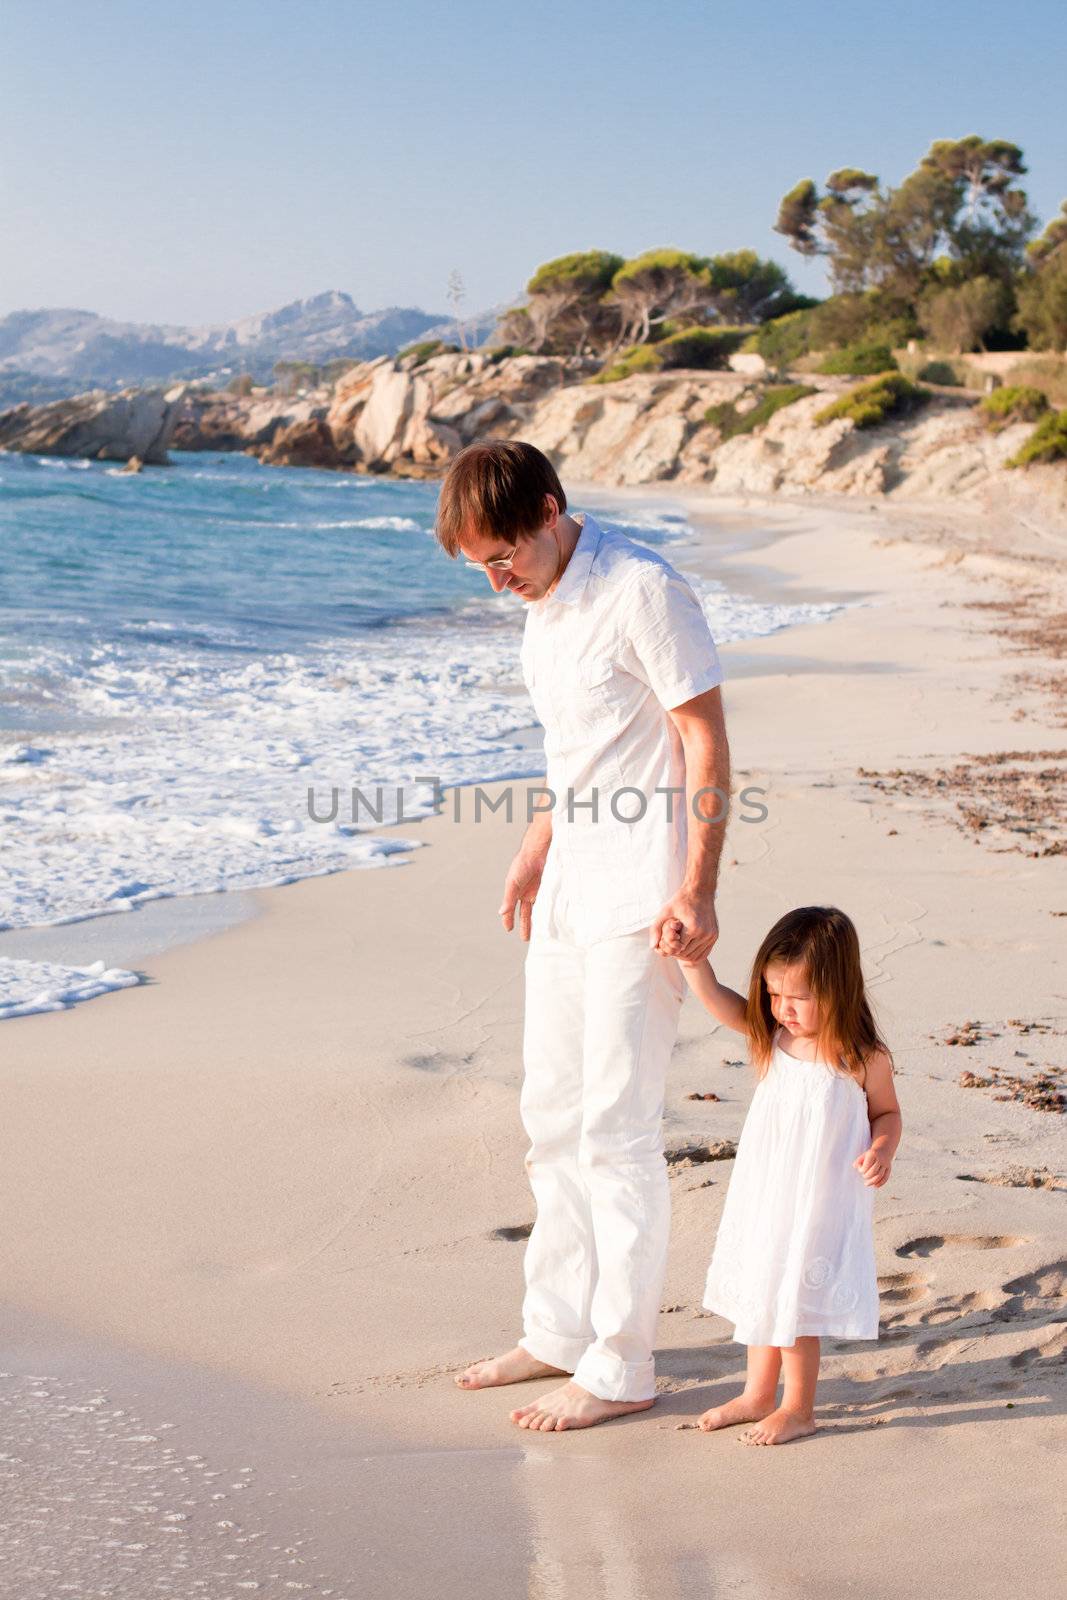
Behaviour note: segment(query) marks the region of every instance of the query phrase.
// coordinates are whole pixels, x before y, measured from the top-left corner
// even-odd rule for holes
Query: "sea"
[[[495,596],[481,573],[447,557],[432,538],[437,484],[264,465],[245,455],[173,452],[171,465],[130,474],[115,463],[0,453],[0,931],[0,1019],[59,1009],[141,980],[136,970],[90,958],[93,933],[156,902],[186,897],[229,896],[339,870],[388,868],[420,844],[403,825],[429,813],[441,788],[536,776],[544,770],[541,740],[518,666],[523,604],[505,592]],[[631,501],[605,493],[581,505],[604,523],[661,552],[693,580],[720,645],[828,618],[837,604],[764,604],[686,570],[695,531],[668,492]],[[42,930],[87,922],[79,959],[45,959]],[[348,798],[355,786],[366,800],[354,821]]]

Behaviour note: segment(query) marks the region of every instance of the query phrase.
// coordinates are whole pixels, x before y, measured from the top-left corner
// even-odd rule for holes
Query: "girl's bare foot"
[[[759,1421],[775,1412],[775,1397],[763,1398],[744,1392],[722,1406],[711,1408],[698,1418],[698,1426],[705,1432],[742,1423]]]
[[[563,1431],[574,1428],[589,1426],[633,1412],[649,1408],[655,1403],[653,1399],[631,1402],[605,1400],[592,1394],[573,1382],[568,1382],[538,1401],[512,1411],[509,1418],[522,1428],[538,1431]]]
[[[810,1435],[817,1431],[817,1426],[812,1417],[805,1417],[786,1410],[783,1406],[774,1410],[755,1426],[738,1437],[747,1444],[765,1445],[779,1444]]]
[[[555,1375],[565,1375],[565,1370],[541,1362],[519,1345],[500,1357],[485,1359],[474,1363],[453,1379],[459,1387],[472,1390],[485,1387],[502,1385]]]

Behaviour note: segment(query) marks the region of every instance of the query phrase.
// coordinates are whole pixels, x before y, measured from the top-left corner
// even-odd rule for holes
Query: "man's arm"
[[[535,812],[531,819],[507,874],[502,901],[498,914],[502,917],[505,931],[513,931],[516,905],[519,911],[520,934],[522,939],[528,941],[530,937],[533,902],[536,898],[552,838],[552,810],[548,808]],[[547,777],[533,788],[547,792]]]
[[[686,868],[681,887],[653,921],[649,943],[662,952],[690,961],[704,960],[719,937],[714,905],[721,855],[728,817],[730,790],[730,758],[720,688],[715,687],[667,711],[681,738],[685,755],[688,846]],[[681,941],[664,941],[663,923],[674,917],[685,927]]]

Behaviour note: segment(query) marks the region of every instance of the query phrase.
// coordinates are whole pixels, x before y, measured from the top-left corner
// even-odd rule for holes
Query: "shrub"
[[[406,347],[398,352],[397,360],[414,356],[414,366],[419,366],[434,356],[447,353],[458,353],[459,347],[454,344],[448,344],[439,339],[418,342]]]
[[[816,414],[815,421],[820,425],[841,418],[851,420],[857,429],[873,427],[890,417],[910,414],[928,400],[930,394],[899,373],[887,373],[871,382],[850,391]]]
[[[958,285],[929,290],[920,298],[917,315],[924,331],[937,348],[946,349],[958,354],[969,352],[982,343],[984,336],[1010,313],[1010,295],[1002,282],[988,276],[979,276]]]
[[[912,312],[902,309],[899,303],[876,291],[860,294],[840,294],[827,299],[813,312],[811,349],[828,350],[856,346],[885,345],[891,349],[904,344],[920,330]]]
[[[1052,406],[1059,408],[1067,407],[1067,360],[1056,353],[1030,354],[1014,364],[1004,375],[1005,385],[1027,385],[1040,388],[1047,396]]]
[[[743,348],[748,353],[758,353],[772,367],[783,371],[813,352],[855,348],[883,347],[889,350],[903,345],[919,331],[913,315],[902,313],[878,293],[837,295],[814,306],[779,316],[766,323],[747,340]]]
[[[749,331],[744,327],[717,326],[713,327],[693,327],[676,331],[657,343],[655,347],[664,368],[695,368],[705,370],[721,369],[727,366],[729,356],[739,350]]]
[[[610,365],[590,380],[594,383],[608,383],[622,380],[636,373],[658,371],[661,367],[661,359],[658,347],[647,345],[634,345],[625,351]]]
[[[1067,347],[1067,252],[1061,244],[1055,254],[1047,258],[1039,269],[1024,276],[1018,291],[1018,322],[1020,329],[1027,334],[1032,347],[1043,350],[1064,351]]]
[[[490,364],[497,365],[507,359],[532,354],[529,349],[521,345],[507,344],[490,349],[486,353]]]
[[[1006,464],[1010,467],[1024,467],[1037,462],[1052,462],[1058,460],[1067,460],[1067,410],[1049,411],[1039,423],[1030,437]]]
[[[765,324],[746,339],[742,347],[745,352],[758,354],[772,367],[779,369],[787,368],[811,349],[812,309],[801,309],[773,319]]]
[[[765,391],[755,407],[740,414],[732,402],[724,402],[708,407],[704,415],[704,421],[718,428],[724,441],[737,436],[752,432],[767,423],[776,412],[817,391],[810,386],[799,384],[772,386]]]
[[[1002,385],[984,397],[978,407],[989,426],[994,428],[1003,427],[1014,421],[1037,421],[1049,408],[1048,398],[1043,391],[1033,387],[1017,385]]]
[[[936,359],[927,362],[920,367],[916,375],[918,379],[934,385],[959,387],[963,386],[962,380],[950,362]]]
[[[819,365],[818,371],[824,374],[835,375],[862,376],[897,370],[897,363],[890,349],[884,345],[851,345],[827,355]]]

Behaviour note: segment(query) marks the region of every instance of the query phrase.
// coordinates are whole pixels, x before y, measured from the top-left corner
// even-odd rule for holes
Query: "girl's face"
[[[792,1034],[801,1037],[815,1037],[818,1031],[819,1007],[812,993],[803,967],[799,965],[790,966],[772,962],[764,970],[763,979],[774,1019]]]

